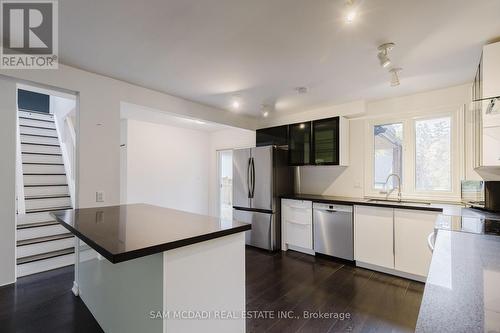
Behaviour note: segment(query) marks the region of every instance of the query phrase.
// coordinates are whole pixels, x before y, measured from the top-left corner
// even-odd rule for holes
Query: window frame
[[[365,178],[364,195],[368,197],[381,198],[385,198],[385,194],[381,194],[379,189],[374,188],[374,127],[378,125],[384,125],[398,123],[403,123],[402,172],[402,180],[401,189],[402,197],[407,199],[424,200],[429,199],[447,201],[460,201],[460,178],[463,171],[461,163],[462,153],[460,149],[460,141],[463,134],[460,125],[461,121],[459,110],[452,110],[448,108],[422,114],[407,114],[403,116],[395,116],[369,119],[365,121],[365,131],[368,135],[365,138],[365,164],[364,169]],[[416,186],[416,131],[415,127],[417,121],[446,117],[450,117],[451,127],[451,191],[417,191]],[[390,198],[394,199],[397,195],[396,190],[391,194]]]

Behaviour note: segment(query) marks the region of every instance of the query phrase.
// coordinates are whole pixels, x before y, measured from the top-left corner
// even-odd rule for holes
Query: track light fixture
[[[401,68],[392,68],[388,71],[391,73],[391,79],[390,83],[391,87],[395,87],[400,85],[399,76],[399,72],[403,69]]]
[[[270,106],[266,104],[262,104],[261,107],[261,113],[264,118],[268,117],[271,111],[271,107]]]
[[[393,49],[395,45],[394,43],[387,43],[380,45],[378,48],[378,57],[380,64],[383,68],[387,68],[391,63],[391,61],[389,57],[388,56],[389,51]]]

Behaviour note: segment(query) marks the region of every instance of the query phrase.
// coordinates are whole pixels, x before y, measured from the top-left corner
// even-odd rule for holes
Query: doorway
[[[219,191],[218,196],[219,207],[218,208],[218,216],[223,219],[232,219],[232,185],[233,181],[232,168],[232,164],[233,154],[232,150],[221,150],[217,152],[217,159],[218,179],[217,179]]]

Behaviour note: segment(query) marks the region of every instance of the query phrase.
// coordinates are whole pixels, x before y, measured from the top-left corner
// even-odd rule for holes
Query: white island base
[[[223,333],[245,332],[245,321],[243,314],[245,307],[245,245],[244,232],[234,234],[115,264],[100,256],[88,260],[89,256],[80,255],[75,272],[75,282],[79,295],[104,331],[108,333],[161,333],[205,332]]]

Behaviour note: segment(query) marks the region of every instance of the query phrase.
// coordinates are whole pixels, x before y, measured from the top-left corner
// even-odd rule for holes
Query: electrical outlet
[[[97,191],[96,194],[96,202],[104,202],[104,192],[102,191]]]

